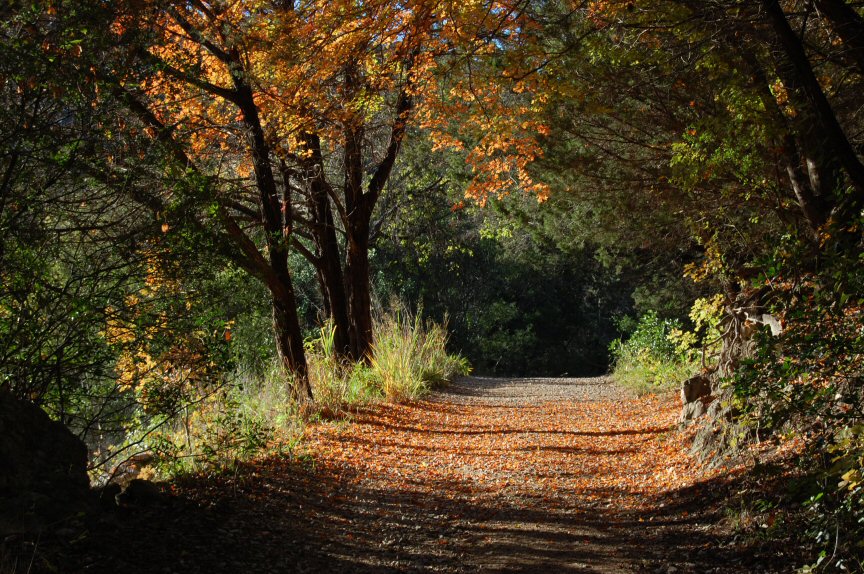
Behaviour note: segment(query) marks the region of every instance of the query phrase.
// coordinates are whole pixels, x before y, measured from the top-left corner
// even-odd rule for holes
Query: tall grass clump
[[[680,323],[674,320],[660,319],[655,312],[648,312],[640,318],[629,338],[625,340],[616,339],[610,346],[614,366],[612,375],[617,382],[634,390],[640,395],[673,388],[699,371],[700,365],[686,343],[676,340],[676,336],[682,333]]]
[[[306,341],[306,348],[310,382],[312,386],[316,410],[325,415],[334,415],[347,408],[368,403],[381,397],[380,390],[374,381],[369,367],[363,363],[354,363],[339,357],[335,351],[334,339],[335,328],[329,321],[319,329],[319,337]]]
[[[394,313],[383,315],[377,319],[375,327],[375,341],[370,365],[374,382],[385,397],[392,401],[408,400],[422,396],[435,386],[443,383],[458,375],[470,372],[465,358],[451,355],[446,351],[447,335],[446,326],[429,321],[424,322],[419,315],[413,315],[403,309]]]

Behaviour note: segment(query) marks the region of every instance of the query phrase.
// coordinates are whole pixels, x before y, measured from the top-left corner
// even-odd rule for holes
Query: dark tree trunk
[[[368,225],[356,221],[357,225],[348,233],[346,276],[353,346],[356,359],[367,361],[371,357],[373,340],[372,308],[370,282],[370,272],[368,255],[369,247],[369,236]]]
[[[328,213],[325,220],[332,231],[324,231],[324,237],[316,236],[316,245],[319,251],[320,264],[319,271],[322,291],[326,300],[327,311],[334,328],[334,346],[337,356],[342,357],[356,358],[351,354],[350,333],[350,324],[348,316],[348,307],[339,248],[335,233],[332,229],[333,223],[332,213]]]
[[[295,377],[295,384],[291,386],[291,394],[293,399],[302,402],[313,398],[308,376],[308,369],[305,357],[302,334],[299,324],[295,294],[292,290],[279,296],[273,295],[272,302],[273,330],[276,342],[277,353],[284,368]]]
[[[346,217],[346,256],[345,281],[348,298],[348,308],[352,353],[356,359],[365,361],[371,357],[373,338],[370,281],[368,255],[370,220],[376,197],[364,193],[363,180],[362,145],[365,131],[359,126],[348,126],[345,131],[346,135],[345,154],[345,179],[344,186]]]
[[[811,177],[808,167],[813,166],[812,160],[806,162],[802,159],[805,154],[802,142],[794,136],[795,129],[783,112],[769,88],[769,81],[765,69],[751,50],[744,50],[740,55],[742,68],[752,79],[752,86],[760,98],[772,121],[782,133],[779,161],[785,171],[802,214],[811,234],[815,234],[827,220],[830,213],[828,205],[820,194],[823,189],[813,187],[814,181],[819,182],[819,178]],[[729,47],[734,53],[735,37],[729,37]],[[827,190],[828,198],[832,190]]]
[[[806,166],[813,190],[819,194],[819,201],[835,207],[833,215],[847,214],[864,203],[864,168],[838,121],[836,116],[815,75],[801,40],[792,29],[778,0],[762,0],[761,4],[768,22],[774,33],[778,49],[774,51],[777,72],[790,94],[790,98],[799,112],[796,122],[797,139],[804,146]],[[842,202],[836,194],[839,172],[838,166],[846,172],[853,190]]]
[[[348,311],[352,354],[357,359],[367,361],[372,356],[373,332],[369,254],[371,219],[376,204],[392,171],[405,133],[407,121],[413,107],[407,84],[400,92],[396,102],[395,115],[386,152],[372,174],[367,190],[363,188],[364,167],[363,160],[364,127],[361,121],[349,120],[344,126],[345,143],[344,158],[344,210],[343,218],[346,234],[346,252],[345,285],[348,298]],[[354,65],[345,69],[345,86],[347,94],[353,94],[362,87],[358,66]],[[419,50],[414,50],[406,62],[406,76],[412,68],[415,58]]]
[[[826,222],[830,213],[827,198],[831,197],[831,189],[825,190],[825,178],[820,177],[820,171],[815,161],[809,158],[805,161],[802,161],[800,150],[806,148],[795,138],[788,134],[784,139],[783,156],[786,171],[799,206],[812,231],[818,231]],[[832,177],[831,180],[836,182],[836,178]]]
[[[312,400],[312,394],[293,286],[288,265],[288,254],[292,228],[291,202],[280,198],[271,162],[269,147],[266,142],[252,91],[241,77],[235,76],[233,80],[237,91],[237,103],[242,112],[250,147],[266,242],[269,261],[275,280],[272,285],[268,284],[272,295],[274,332],[277,344],[277,351],[284,366],[294,377],[291,392],[294,398],[300,400]]]
[[[228,238],[238,252],[229,251],[228,255],[245,270],[265,284],[271,294],[274,332],[277,352],[285,368],[294,375],[291,387],[291,394],[299,400],[311,400],[312,396],[294,289],[288,265],[288,252],[292,237],[293,215],[291,211],[290,188],[285,187],[285,198],[280,198],[271,163],[271,151],[266,140],[251,86],[246,81],[239,51],[236,47],[222,48],[203,38],[198,30],[176,10],[169,8],[168,12],[176,23],[203,47],[229,68],[234,89],[198,81],[171,67],[165,66],[177,79],[201,87],[212,95],[237,106],[240,110],[253,165],[262,225],[266,242],[266,258],[233,217],[217,193],[212,193],[217,217],[224,226]],[[197,170],[181,144],[172,135],[172,131],[125,86],[115,85],[113,91],[144,123],[155,130],[155,138],[167,148],[176,164],[183,169]],[[140,202],[162,211],[160,202],[141,193]],[[150,54],[143,51],[147,62],[162,62]]]
[[[832,29],[841,39],[845,48],[845,55],[848,59],[857,69],[860,74],[864,74],[864,21],[858,13],[843,0],[815,0],[815,4],[819,11],[830,23]]]
[[[352,352],[347,298],[342,268],[342,261],[330,199],[332,191],[326,177],[319,136],[312,134],[303,134],[304,145],[310,156],[304,163],[304,176],[309,186],[309,206],[312,219],[310,228],[317,252],[314,262],[318,276],[320,286],[325,302],[325,308],[334,328],[334,346],[337,356],[356,359]]]
[[[819,190],[814,190],[813,182],[825,181],[817,177],[811,177],[808,168],[815,163],[802,159],[807,155],[800,139],[796,135],[796,128],[784,113],[770,89],[771,81],[766,67],[756,55],[759,51],[757,46],[741,49],[741,38],[731,26],[721,36],[729,58],[735,59],[736,66],[749,80],[749,84],[761,101],[773,125],[780,133],[777,160],[786,174],[801,212],[803,219],[807,226],[807,233],[814,236],[827,220],[830,212],[825,203],[819,195]],[[754,29],[751,40],[758,45],[763,42],[760,29]],[[697,4],[686,2],[687,7],[697,12],[703,9]],[[773,67],[777,66],[776,56]]]

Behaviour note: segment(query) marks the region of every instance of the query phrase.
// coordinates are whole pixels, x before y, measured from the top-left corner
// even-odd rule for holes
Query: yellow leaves
[[[136,353],[125,353],[120,356],[115,367],[118,377],[118,383],[122,386],[129,388],[136,388],[161,367],[148,353],[141,351]]]
[[[133,342],[136,338],[134,328],[119,319],[109,307],[108,312],[108,317],[103,335],[105,339],[109,344],[114,345],[129,343]]]
[[[689,316],[696,330],[702,329],[704,327],[711,328],[719,324],[724,312],[725,297],[722,293],[718,293],[710,297],[696,299],[690,311]]]
[[[242,178],[247,178],[251,175],[253,170],[251,160],[248,158],[244,158],[244,160],[238,163],[235,169],[238,176]]]
[[[788,117],[793,117],[797,116],[797,112],[790,102],[788,90],[781,80],[777,79],[770,87],[770,89],[775,98],[778,105]]]
[[[677,353],[684,354],[692,350],[697,343],[697,338],[695,333],[688,331],[684,331],[679,328],[672,328],[666,338],[675,346]]]
[[[689,278],[697,283],[702,281],[710,276],[714,276],[722,271],[724,264],[722,251],[714,240],[706,241],[704,258],[701,263],[689,263],[684,266],[684,276]]]
[[[841,480],[838,486],[842,489],[846,489],[850,491],[855,490],[864,480],[864,478],[860,469],[853,469],[848,471],[841,476]]]

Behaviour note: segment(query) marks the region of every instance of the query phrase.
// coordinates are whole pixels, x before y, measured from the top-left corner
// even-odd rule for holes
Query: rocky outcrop
[[[679,420],[682,425],[687,425],[692,421],[702,416],[706,411],[713,399],[710,375],[706,374],[699,374],[687,380],[683,383],[681,388],[682,412]]]
[[[698,400],[711,394],[711,382],[709,376],[705,374],[699,374],[685,381],[682,385],[681,393],[682,403],[687,404]]]
[[[732,387],[724,382],[731,380],[742,361],[755,356],[757,341],[756,334],[759,329],[769,328],[772,336],[777,337],[783,332],[783,324],[781,318],[765,312],[771,294],[770,289],[764,288],[753,291],[741,291],[735,295],[729,294],[729,300],[733,302],[727,305],[724,319],[720,326],[722,333],[720,337],[721,346],[714,371],[690,379],[683,384],[681,394],[683,406],[680,421],[682,425],[697,424],[692,450],[693,454],[716,465],[722,458],[732,455],[746,443],[747,429],[736,422]]]
[[[45,412],[34,404],[20,400],[5,392],[0,392],[0,533],[40,529],[43,524],[54,522],[76,512],[85,505],[89,497],[89,479],[87,473],[87,447],[62,424],[51,420]]]

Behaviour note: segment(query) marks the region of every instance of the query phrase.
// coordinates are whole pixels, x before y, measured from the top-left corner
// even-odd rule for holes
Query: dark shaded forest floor
[[[795,547],[743,539],[734,531],[728,498],[747,481],[743,468],[708,471],[687,455],[687,437],[677,430],[678,400],[674,395],[633,398],[606,379],[495,379],[467,378],[426,400],[406,405],[378,405],[358,411],[347,421],[324,422],[308,427],[305,456],[248,464],[233,474],[184,481],[174,485],[164,504],[121,508],[89,524],[84,531],[42,540],[30,571],[154,573],[403,572],[794,572]]]

